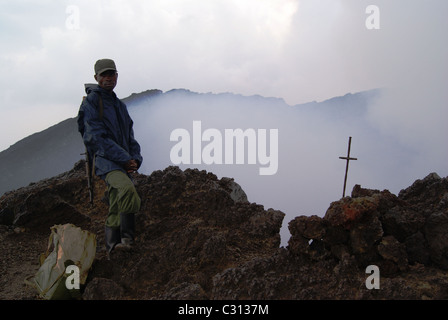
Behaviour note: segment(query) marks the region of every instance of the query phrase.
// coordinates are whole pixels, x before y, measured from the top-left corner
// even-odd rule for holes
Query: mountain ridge
[[[81,154],[84,153],[84,147],[80,136],[77,130],[76,117],[62,121],[46,129],[28,136],[18,141],[5,150],[0,152],[0,195],[11,190],[21,187],[33,182],[59,174],[70,169],[74,162],[82,158]],[[132,110],[133,106],[143,102],[151,104],[151,100],[176,95],[181,96],[190,95],[210,99],[210,101],[219,101],[224,97],[229,97],[235,101],[253,101],[266,104],[270,107],[285,106],[298,109],[313,106],[323,106],[322,110],[334,109],[330,107],[334,101],[345,100],[349,106],[348,100],[355,99],[357,104],[365,106],[367,100],[379,93],[378,88],[354,94],[350,93],[338,98],[334,98],[320,102],[307,103],[293,106],[287,105],[282,98],[264,97],[260,95],[247,96],[231,93],[199,93],[184,89],[174,89],[164,92],[158,89],[150,89],[139,93],[134,93],[122,100],[128,104],[128,108]],[[354,110],[342,112],[344,104],[338,102],[339,118],[344,114],[351,114]],[[330,112],[334,116],[334,110]]]

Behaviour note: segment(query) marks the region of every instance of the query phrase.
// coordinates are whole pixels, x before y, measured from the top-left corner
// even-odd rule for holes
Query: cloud
[[[7,44],[0,55],[0,65],[5,72],[1,75],[0,84],[4,93],[1,98],[2,108],[20,109],[35,113],[35,122],[22,136],[2,134],[0,145],[5,147],[26,135],[74,114],[83,92],[83,83],[93,81],[93,64],[98,58],[109,57],[116,59],[120,74],[120,85],[116,91],[122,97],[151,88],[167,90],[178,87],[184,87],[203,92],[213,91],[218,92],[230,91],[249,94],[260,93],[267,82],[268,72],[258,73],[260,66],[272,64],[279,59],[282,41],[290,31],[290,22],[299,2],[292,0],[273,1],[150,1],[110,1],[106,2],[78,1],[74,4],[67,1],[59,1],[55,4],[48,1],[2,1],[2,20],[5,27],[0,35]],[[47,104],[60,104],[61,111],[56,114],[39,106]],[[0,124],[4,128],[8,127],[9,120],[4,119]],[[79,26],[69,27],[73,21],[79,22]]]
[[[197,94],[186,91],[167,92],[161,97],[132,106],[130,111],[134,121],[135,136],[141,145],[144,161],[140,171],[147,174],[174,164],[171,151],[179,145],[179,140],[171,138],[173,133],[188,132],[189,163],[179,165],[182,169],[195,168],[212,172],[220,177],[232,177],[240,184],[247,194],[250,201],[284,211],[286,215],[282,231],[282,237],[285,242],[288,238],[287,223],[297,215],[323,215],[331,202],[341,197],[345,165],[338,157],[346,154],[348,137],[353,136],[352,155],[360,159],[352,164],[346,191],[348,195],[355,182],[367,187],[383,189],[388,188],[393,192],[398,192],[404,186],[402,172],[407,173],[402,163],[406,158],[411,159],[413,155],[397,141],[391,140],[370,124],[367,118],[367,107],[362,101],[354,105],[356,98],[344,97],[339,104],[297,106],[293,107],[280,100],[228,95]],[[225,139],[225,131],[238,129],[256,132],[278,130],[278,170],[272,175],[259,175],[260,161],[250,165],[248,153],[243,164],[207,164],[202,160],[197,164],[193,163],[195,149],[193,140],[201,139],[201,134],[211,130],[218,131]],[[201,132],[195,132],[195,121],[201,121]],[[210,143],[202,140],[200,151],[205,149]],[[221,146],[224,160],[226,151],[224,140]],[[272,141],[266,144],[271,153]]]
[[[397,3],[388,7],[393,14],[385,19],[384,36],[375,43],[380,48],[385,48],[387,54],[380,54],[385,85],[388,89],[381,99],[370,110],[370,120],[386,134],[396,139],[419,155],[411,160],[417,162],[413,165],[415,171],[409,173],[410,179],[426,174],[422,168],[433,168],[434,171],[446,173],[447,168],[448,149],[443,147],[448,133],[448,128],[444,122],[448,115],[447,103],[448,99],[448,93],[444,87],[448,80],[448,63],[446,59],[448,52],[448,41],[443,36],[443,30],[448,29],[448,23],[441,12],[446,12],[448,6],[447,2],[433,1],[424,6],[419,2],[414,1],[405,4]]]

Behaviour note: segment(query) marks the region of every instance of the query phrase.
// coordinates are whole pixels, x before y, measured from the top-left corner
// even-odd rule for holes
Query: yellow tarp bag
[[[47,300],[80,298],[80,286],[84,285],[88,275],[89,270],[94,260],[96,251],[96,235],[82,229],[72,224],[65,224],[52,226],[47,251],[40,258],[40,267],[33,279],[32,283],[38,291],[40,297]],[[50,253],[51,244],[55,245],[53,251]]]

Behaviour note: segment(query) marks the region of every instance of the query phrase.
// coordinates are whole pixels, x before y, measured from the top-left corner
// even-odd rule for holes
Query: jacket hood
[[[86,83],[88,84],[84,84],[85,90],[86,93],[88,94],[96,89],[99,89],[100,88],[98,84],[90,83]]]
[[[97,84],[89,83],[85,84],[84,83],[86,93],[88,96],[91,92],[95,92],[99,93],[103,92],[113,96],[113,97],[117,98],[117,97],[114,91],[110,92],[109,92],[102,88]]]

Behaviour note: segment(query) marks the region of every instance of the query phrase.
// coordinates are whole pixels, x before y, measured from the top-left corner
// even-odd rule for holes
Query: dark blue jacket
[[[133,122],[128,113],[126,105],[116,96],[114,92],[109,93],[97,85],[95,86],[86,88],[87,96],[83,101],[80,107],[78,115],[78,129],[81,134],[87,150],[91,158],[94,158],[95,168],[95,173],[104,179],[107,173],[114,170],[120,170],[126,173],[124,166],[129,160],[133,159],[137,161],[139,168],[143,160],[140,152],[140,146],[134,137],[133,126]],[[99,96],[101,95],[103,103],[103,111],[101,119],[100,117]]]

